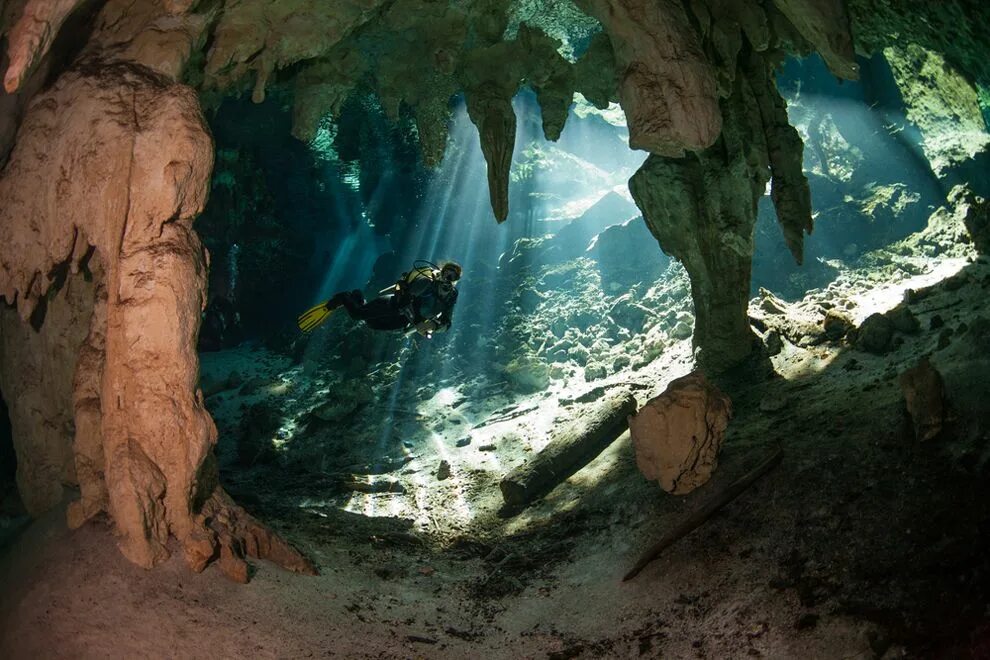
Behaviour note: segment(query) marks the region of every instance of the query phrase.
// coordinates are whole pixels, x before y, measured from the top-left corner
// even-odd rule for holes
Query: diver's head
[[[460,279],[462,272],[462,268],[458,263],[451,261],[445,263],[441,266],[440,273],[441,280],[442,279],[452,283],[457,281]]]

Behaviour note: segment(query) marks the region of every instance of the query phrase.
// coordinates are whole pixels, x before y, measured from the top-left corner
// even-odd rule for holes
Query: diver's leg
[[[378,330],[396,330],[403,329],[408,323],[407,319],[399,310],[392,296],[382,296],[369,301],[351,313],[352,317],[362,319],[370,328]]]

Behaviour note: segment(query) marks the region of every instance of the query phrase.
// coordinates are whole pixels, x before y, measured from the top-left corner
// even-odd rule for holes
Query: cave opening
[[[535,95],[524,90],[512,103],[518,121],[508,193],[510,213],[505,225],[492,222],[484,156],[462,100],[453,100],[446,156],[437,170],[428,170],[408,143],[411,123],[390,121],[372,99],[356,101],[306,147],[273,147],[273,131],[252,131],[253,122],[289,123],[276,102],[237,112],[222,107],[211,119],[219,153],[214,192],[199,229],[213,253],[238,256],[241,272],[229,271],[230,257],[219,257],[226,280],[269,282],[293,271],[302,281],[290,294],[282,283],[267,298],[246,283],[240,292],[269,315],[228,345],[201,354],[206,404],[218,425],[222,481],[236,499],[309,555],[347,563],[345,548],[371,552],[371,579],[401,600],[427,589],[438,566],[456,581],[480,561],[482,574],[463,583],[475,607],[529,592],[558,570],[598,572],[625,533],[643,523],[643,503],[654,500],[648,483],[634,477],[628,433],[521,507],[512,507],[500,482],[547,447],[557,431],[620,388],[646,394],[691,371],[693,310],[690,279],[682,266],[662,252],[623,184],[645,159],[628,148],[628,130],[620,109],[596,110],[578,97],[559,142],[545,140]],[[768,189],[758,198],[749,314],[781,377],[769,385],[727,384],[742,409],[735,413],[734,447],[766,448],[781,440],[765,419],[790,410],[792,424],[808,435],[804,450],[824,458],[829,443],[809,432],[825,414],[836,419],[822,430],[826,439],[847,431],[855,444],[878,431],[853,432],[881,409],[901,420],[897,400],[884,397],[868,412],[855,407],[856,393],[873,391],[880,372],[860,364],[862,349],[884,355],[910,345],[922,325],[902,303],[921,290],[944,304],[951,295],[942,283],[982,270],[948,218],[966,203],[949,176],[935,174],[925,158],[922,131],[907,118],[902,98],[891,98],[889,64],[860,59],[864,80],[838,84],[819,57],[789,58],[776,77],[792,123],[801,135],[816,222],[799,266],[790,257]],[[457,259],[465,268],[452,329],[429,340],[374,333],[339,312],[309,336],[292,327],[293,313],[344,289],[361,288],[369,297],[393,283],[417,259]],[[911,433],[900,420],[861,459],[814,477],[805,470],[767,496],[788,498],[814,481],[821,503],[837,497],[836,484],[864,469],[878,497],[869,514],[908,521],[932,506],[947,516],[954,497],[972,499],[984,490],[970,469],[941,498],[894,496],[898,486],[874,461]],[[215,227],[249,227],[251,209],[268,209],[275,222],[306,237],[284,253],[276,249],[260,271],[249,234],[214,235]],[[852,524],[847,549],[830,560],[870,565],[873,554],[890,559],[897,543],[866,541]],[[862,348],[873,338],[853,339],[852,329],[883,313],[898,324],[879,347]],[[909,458],[892,461],[919,483],[932,485],[960,468],[954,461],[931,457],[933,471],[922,476]],[[754,450],[727,451],[714,484],[751,467]],[[904,593],[897,606],[915,614],[936,587],[929,583]],[[754,513],[697,543],[717,542],[723,532],[748,536],[760,515]],[[791,553],[828,542],[828,528],[802,534]],[[976,510],[953,523],[953,529],[982,529],[987,519]],[[874,592],[880,584],[868,579],[838,588]],[[981,560],[967,553],[954,566],[977,571]],[[226,189],[251,195],[232,212]],[[804,389],[824,403],[794,408]],[[595,544],[603,546],[581,562],[572,553]],[[938,314],[918,310],[918,316],[932,328]],[[901,500],[895,511],[884,511],[884,497]],[[940,525],[921,526],[920,535],[940,534]],[[794,554],[779,558],[784,565],[805,560]],[[693,551],[714,562],[711,553],[695,544]]]
[[[197,226],[219,267],[211,272],[210,306],[222,301],[243,324],[222,338],[209,336],[211,306],[200,338],[201,353],[205,400],[221,432],[218,450],[224,487],[267,522],[272,508],[285,512],[285,497],[310,520],[366,515],[372,526],[434,528],[429,510],[438,508],[432,483],[439,467],[416,470],[417,465],[442,461],[446,491],[472,490],[472,496],[456,495],[444,527],[473,527],[476,517],[491,518],[500,496],[494,482],[507,459],[516,461],[535,446],[528,441],[495,443],[506,429],[485,422],[499,409],[509,418],[525,399],[552,391],[567,399],[569,390],[606,376],[606,367],[592,365],[585,379],[588,351],[569,326],[591,327],[611,302],[654,288],[684,287],[683,275],[657,247],[623,184],[646,157],[628,149],[628,129],[617,105],[602,111],[579,99],[558,141],[545,140],[535,94],[523,90],[512,102],[518,123],[509,191],[511,215],[503,225],[493,222],[484,157],[463,99],[452,99],[445,160],[434,171],[424,167],[418,150],[407,147],[409,124],[391,124],[371,98],[346,106],[332,133],[317,136],[305,151],[271,131],[256,131],[257,122],[286,123],[276,102],[245,111],[239,103],[220,108],[212,119],[218,154],[211,201]],[[298,311],[341,290],[362,289],[370,299],[421,260],[438,263],[453,258],[464,268],[451,329],[430,339],[369,331],[340,312],[308,337],[293,326]],[[631,336],[646,313],[631,306],[630,319],[610,320],[613,345]],[[256,227],[267,222],[280,228],[278,247],[257,240]],[[533,433],[544,434],[568,412],[544,410]],[[538,354],[549,353],[551,339],[558,357],[556,365]],[[252,322],[252,308],[266,310],[262,323]],[[617,372],[632,361],[616,351]],[[571,347],[578,356],[572,364],[566,356]],[[550,311],[567,307],[565,319]]]

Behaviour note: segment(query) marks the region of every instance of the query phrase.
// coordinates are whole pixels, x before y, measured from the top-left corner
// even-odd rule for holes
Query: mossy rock
[[[523,393],[537,392],[546,389],[550,381],[550,370],[547,364],[536,356],[529,354],[513,359],[505,366],[505,376],[514,390]]]

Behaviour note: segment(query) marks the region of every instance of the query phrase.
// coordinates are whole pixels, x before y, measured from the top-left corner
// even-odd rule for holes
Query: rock
[[[252,378],[243,384],[238,392],[243,396],[250,396],[255,394],[269,383],[268,379],[257,375],[256,377]]]
[[[586,365],[590,356],[588,349],[579,344],[577,344],[567,351],[567,357],[579,365],[582,366]]]
[[[779,331],[775,330],[769,330],[763,338],[763,342],[768,356],[777,356],[783,349],[783,340]]]
[[[858,329],[856,340],[857,348],[879,355],[886,353],[889,349],[895,328],[893,322],[883,314],[875,313],[865,319]]]
[[[358,379],[337,385],[333,390],[328,400],[314,409],[311,413],[316,417],[327,422],[338,422],[347,419],[360,408],[374,399],[374,394],[370,384],[363,380]]]
[[[399,481],[388,479],[379,479],[373,481],[363,476],[355,476],[343,483],[343,487],[351,491],[369,494],[378,494],[383,493],[402,494],[406,492],[405,488]]]
[[[249,466],[273,462],[277,457],[274,440],[278,431],[282,424],[282,416],[279,410],[267,400],[263,400],[248,409],[242,417],[236,436],[236,449],[238,462],[242,465]]]
[[[455,444],[459,448],[468,446],[472,443],[472,439],[470,436],[466,436],[457,440]]]
[[[826,313],[823,325],[823,327],[826,337],[833,342],[841,339],[855,326],[848,316],[836,310],[832,309]]]
[[[902,373],[898,380],[905,398],[907,410],[912,420],[916,438],[920,441],[930,440],[940,433],[945,422],[946,412],[944,382],[941,375],[927,357],[923,357],[916,366]]]
[[[902,304],[887,312],[885,315],[892,323],[896,331],[906,334],[916,334],[920,329],[920,323],[910,309],[906,306]]]
[[[641,216],[637,216],[622,224],[609,227],[596,236],[587,251],[587,255],[598,261],[603,287],[614,287],[617,291],[637,282],[654,282],[669,265],[670,259],[659,250],[656,242]],[[626,327],[636,330],[643,328],[641,320],[638,327],[634,324]]]
[[[691,320],[682,318],[679,315],[679,319],[671,331],[670,336],[677,340],[685,340],[691,338],[693,331],[693,324]]]
[[[978,196],[967,190],[961,190],[957,188],[950,192],[949,198],[950,202],[955,202],[963,217],[964,224],[978,253],[982,255],[990,254],[990,201]]]
[[[504,369],[505,375],[513,389],[522,393],[531,393],[546,389],[550,382],[549,369],[546,363],[539,358],[531,354],[527,354],[516,358],[509,362]]]
[[[762,412],[769,412],[767,413],[777,412],[784,409],[789,402],[787,398],[777,393],[772,392],[762,398],[759,405],[759,410]]]
[[[238,372],[235,371],[230,373],[227,377],[220,379],[214,379],[205,374],[201,374],[200,381],[200,388],[205,398],[209,398],[225,391],[235,389],[243,383],[243,379]]]
[[[448,479],[451,475],[451,467],[448,461],[442,460],[439,465],[437,470],[436,475],[437,480],[442,481]]]
[[[937,342],[937,350],[941,350],[946,348],[950,345],[952,338],[955,333],[952,327],[944,328],[939,334]]]
[[[665,491],[675,494],[686,494],[708,481],[717,464],[718,454],[724,440],[725,430],[732,415],[731,400],[715,386],[707,381],[701,371],[696,371],[670,383],[664,393],[645,404],[629,421],[638,467],[647,479],[657,480]]]
[[[585,367],[584,372],[584,377],[587,382],[607,377],[608,373],[606,366],[600,363],[594,362]]]
[[[616,300],[612,305],[608,313],[618,326],[629,329],[635,332],[641,331],[649,312],[643,305],[635,301],[631,294],[625,294]]]

